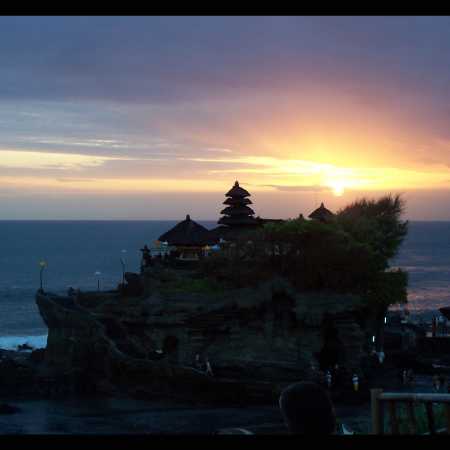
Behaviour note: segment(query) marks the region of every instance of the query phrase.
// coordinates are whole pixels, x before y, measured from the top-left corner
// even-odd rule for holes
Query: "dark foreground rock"
[[[4,403],[0,403],[0,414],[15,414],[21,411],[19,407],[12,405]]]
[[[5,395],[13,393],[22,393],[26,394],[35,392],[37,381],[37,368],[29,359],[29,353],[0,350],[0,394]]]
[[[32,351],[34,348],[28,344],[26,343],[18,345],[17,350],[20,351]]]

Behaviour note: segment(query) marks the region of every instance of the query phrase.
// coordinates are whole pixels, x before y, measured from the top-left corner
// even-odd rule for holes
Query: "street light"
[[[124,257],[127,252],[127,250],[126,249],[122,249],[121,252],[124,256],[120,258],[120,260],[122,267],[122,285],[126,284],[125,283],[125,261]]]
[[[43,270],[47,267],[47,263],[45,260],[41,260],[40,262],[39,260],[40,272],[40,291],[44,292],[43,291]]]
[[[98,291],[100,291],[100,277],[101,273],[100,271],[96,271],[94,275],[98,276],[97,277],[97,283]]]

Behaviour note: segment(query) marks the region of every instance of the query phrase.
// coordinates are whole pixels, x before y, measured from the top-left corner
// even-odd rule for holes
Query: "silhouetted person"
[[[205,370],[207,375],[212,376],[214,376],[211,365],[208,359],[206,359],[205,364],[206,370]]]
[[[445,390],[445,386],[447,385],[448,379],[444,374],[440,374],[439,376],[439,380],[441,388],[444,390]]]
[[[326,384],[329,389],[332,387],[332,381],[333,381],[331,372],[329,371],[331,370],[327,370],[326,375],[325,373],[325,378]]]
[[[345,367],[342,367],[336,364],[334,370],[334,375],[331,377],[333,378],[335,387],[341,389],[345,387],[347,374],[346,373],[347,371]]]
[[[200,358],[200,355],[198,354],[195,355],[194,367],[198,370],[202,370],[203,368]]]
[[[407,382],[407,371],[408,370],[404,369],[400,371],[399,377],[402,385],[405,386],[406,386]]]
[[[432,337],[436,337],[437,329],[437,318],[434,316],[433,315],[432,322]]]
[[[288,386],[282,393],[279,400],[282,415],[290,432],[296,434],[307,434],[326,435],[333,434],[336,429],[336,418],[334,408],[328,393],[322,387],[315,383],[309,382],[301,382]]]
[[[145,246],[141,249],[142,255],[142,266],[144,267],[148,267],[152,265],[152,259],[150,250],[147,245],[143,245]]]
[[[352,377],[352,382],[354,391],[357,392],[359,389],[359,378],[357,374],[355,372]]]
[[[438,375],[434,375],[432,378],[432,380],[433,388],[436,392],[440,390],[440,380]]]
[[[75,289],[74,291],[73,287],[69,287],[68,292],[67,290],[67,294],[69,297],[74,295],[75,293]]]

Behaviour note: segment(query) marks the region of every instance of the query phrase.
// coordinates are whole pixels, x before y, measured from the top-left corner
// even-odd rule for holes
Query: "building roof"
[[[247,197],[251,195],[248,191],[240,187],[238,181],[235,181],[235,183],[233,187],[225,194],[228,197]]]
[[[237,205],[241,206],[242,205],[247,205],[252,204],[252,201],[248,198],[239,197],[239,198],[234,197],[229,197],[222,203],[225,205],[231,205],[229,206]]]
[[[321,203],[320,207],[313,211],[308,217],[312,219],[322,221],[326,221],[331,220],[334,216],[334,214],[329,210],[325,207],[323,203]]]
[[[180,246],[203,246],[212,243],[212,238],[210,235],[209,230],[191,219],[189,215],[187,215],[185,220],[180,222],[171,229],[159,237],[158,240],[164,242],[168,242],[169,245]]]
[[[249,207],[245,205],[241,205],[237,206],[231,205],[233,206],[228,206],[221,211],[221,215],[222,214],[233,216],[244,216],[253,215],[254,211]]]

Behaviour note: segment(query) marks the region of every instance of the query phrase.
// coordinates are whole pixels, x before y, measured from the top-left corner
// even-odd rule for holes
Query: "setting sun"
[[[336,196],[342,196],[343,192],[344,194],[345,183],[342,181],[335,180],[337,181],[332,181],[329,185],[329,186],[332,190],[333,194]]]

